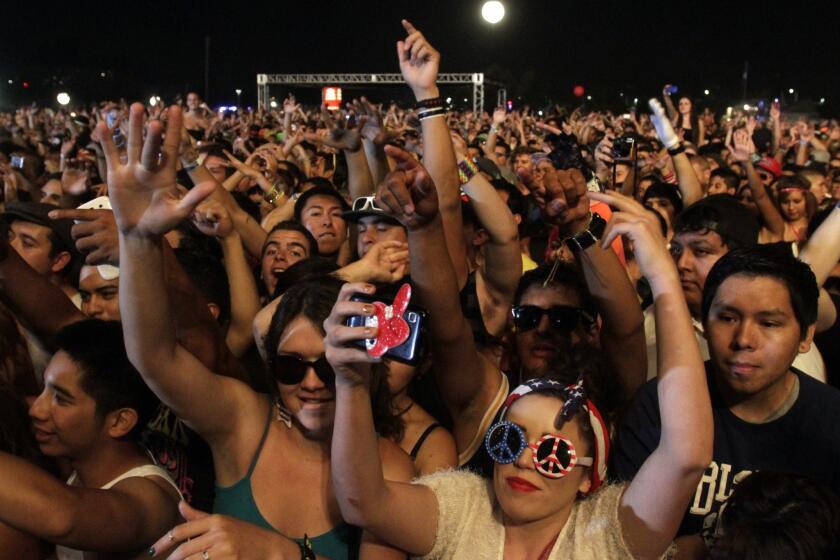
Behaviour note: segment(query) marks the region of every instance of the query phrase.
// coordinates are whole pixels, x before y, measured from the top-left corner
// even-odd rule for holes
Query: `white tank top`
[[[107,490],[125,479],[139,477],[145,478],[152,477],[159,477],[166,481],[178,494],[179,498],[184,499],[177,486],[171,479],[166,471],[157,465],[149,464],[133,468],[125,472],[101,487],[100,489]],[[78,550],[57,545],[56,548],[56,554],[57,560],[85,560],[85,552]],[[74,486],[77,480],[77,473],[74,471],[67,481],[67,485]]]

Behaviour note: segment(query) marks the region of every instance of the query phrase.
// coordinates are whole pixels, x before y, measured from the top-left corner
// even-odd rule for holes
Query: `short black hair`
[[[193,285],[208,303],[216,304],[219,309],[218,323],[223,326],[229,321],[231,314],[230,285],[225,268],[221,261],[211,254],[179,248],[174,250],[178,262],[191,281]]]
[[[732,190],[737,192],[740,182],[740,178],[735,172],[728,168],[720,167],[712,171],[711,178],[717,177],[721,177],[725,183],[728,190]]]
[[[647,203],[652,198],[664,198],[669,200],[674,208],[675,214],[682,212],[684,205],[681,194],[678,187],[669,183],[659,181],[654,183],[647,188],[643,196],[643,203]]]
[[[562,287],[573,291],[578,294],[581,300],[581,307],[595,317],[597,313],[597,308],[587,287],[582,273],[576,266],[562,261],[558,261],[554,270],[555,262],[548,262],[524,273],[521,277],[514,296],[513,305],[519,305],[526,291],[535,285],[543,286],[547,288]]]
[[[325,196],[333,198],[338,202],[344,212],[350,210],[350,206],[338,190],[336,190],[328,181],[326,185],[320,183],[316,183],[316,179],[327,181],[320,178],[307,179],[306,183],[314,183],[316,186],[303,192],[295,203],[294,210],[294,217],[297,222],[301,222],[302,213],[309,199],[315,196]]]
[[[129,438],[137,438],[158,408],[159,401],[145,383],[139,373],[130,362],[126,352],[121,324],[115,321],[104,321],[97,319],[87,319],[70,324],[59,331],[55,337],[55,345],[58,350],[67,353],[80,369],[80,386],[96,402],[96,415],[99,420],[112,411],[124,408],[134,409],[137,413],[138,421],[129,434]]]
[[[266,237],[266,241],[263,245],[261,257],[263,257],[267,248],[268,237],[273,233],[277,231],[294,231],[303,235],[306,239],[309,246],[309,257],[315,257],[319,256],[317,241],[314,237],[311,232],[298,222],[291,220],[285,220],[272,227]]]
[[[760,226],[754,214],[733,196],[728,194],[719,194],[705,197],[687,207],[675,217],[673,226],[675,234],[686,233],[703,233],[714,232],[720,236],[724,245],[730,249],[752,246],[757,243]]]
[[[732,275],[741,275],[753,278],[758,277],[770,277],[776,279],[786,286],[794,313],[800,327],[800,337],[804,339],[810,326],[816,323],[819,293],[819,288],[814,274],[809,266],[795,258],[787,244],[781,243],[773,243],[731,250],[717,261],[708,274],[703,291],[702,308],[702,320],[706,323],[714,297],[722,283]]]
[[[802,560],[840,558],[840,499],[828,485],[798,475],[768,471],[758,471],[739,482],[720,513],[722,531],[713,544],[709,554],[712,560]]]

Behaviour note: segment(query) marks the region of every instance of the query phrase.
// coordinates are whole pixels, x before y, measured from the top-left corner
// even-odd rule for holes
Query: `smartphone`
[[[23,169],[23,168],[25,161],[25,157],[23,156],[12,156],[11,159],[11,167],[17,169]]]
[[[384,356],[409,365],[417,365],[423,360],[426,350],[426,342],[427,336],[426,331],[427,313],[423,310],[410,304],[403,313],[403,318],[409,326],[410,332],[408,339],[400,345],[389,349]],[[354,316],[347,319],[346,325],[352,327],[360,327],[372,325],[375,318],[359,316]],[[378,297],[373,297],[366,294],[356,293],[350,299],[351,301],[369,303],[381,301],[387,305],[391,305],[393,301],[383,301]],[[354,341],[352,344],[366,350],[374,343],[373,339]]]

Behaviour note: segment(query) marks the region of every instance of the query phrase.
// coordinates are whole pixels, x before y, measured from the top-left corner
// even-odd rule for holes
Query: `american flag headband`
[[[594,492],[605,481],[610,443],[609,430],[596,406],[586,397],[582,378],[570,385],[566,386],[555,380],[544,378],[536,378],[527,381],[515,388],[505,401],[499,417],[500,421],[505,419],[508,410],[513,403],[520,398],[532,392],[553,393],[560,395],[564,400],[560,413],[563,422],[567,422],[580,412],[584,412],[588,414],[590,425],[594,434],[595,449],[593,450],[594,464],[591,473],[592,484],[588,493]]]

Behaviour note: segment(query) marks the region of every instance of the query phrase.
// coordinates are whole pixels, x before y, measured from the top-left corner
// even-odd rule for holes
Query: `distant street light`
[[[484,20],[491,24],[495,24],[500,22],[504,18],[505,12],[504,5],[499,1],[493,0],[484,3],[482,7],[481,13]]]
[[[65,106],[69,104],[71,99],[70,98],[69,94],[65,92],[60,92],[56,97],[57,101],[60,105]]]

